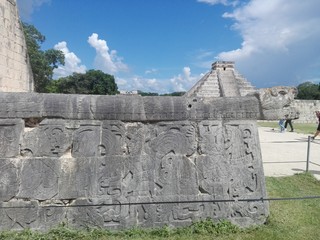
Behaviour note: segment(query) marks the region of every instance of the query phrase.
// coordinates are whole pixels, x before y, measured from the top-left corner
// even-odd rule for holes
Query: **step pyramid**
[[[244,96],[256,90],[249,81],[244,78],[234,67],[235,63],[231,61],[218,61],[214,63],[213,62],[211,71],[203,76],[186,94],[185,96],[190,97],[197,97],[201,98],[212,97],[235,97]]]

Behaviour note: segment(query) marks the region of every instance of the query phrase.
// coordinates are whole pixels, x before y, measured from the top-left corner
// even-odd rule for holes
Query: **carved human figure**
[[[98,156],[98,153],[100,141],[100,126],[81,126],[78,130],[74,132],[73,146],[72,151],[72,156],[77,157],[91,157]]]
[[[102,141],[101,148],[103,149],[104,155],[123,155],[127,154],[127,149],[125,143],[125,129],[123,123],[119,121],[107,121],[103,123],[102,136]]]
[[[229,159],[230,163],[241,163],[244,159],[246,154],[246,150],[244,148],[244,144],[242,136],[242,133],[238,126],[232,126],[228,125],[226,126],[225,139],[225,148],[227,159]]]

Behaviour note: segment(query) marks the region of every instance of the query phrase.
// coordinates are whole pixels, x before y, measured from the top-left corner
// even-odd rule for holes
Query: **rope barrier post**
[[[310,148],[311,136],[308,136],[308,140],[307,153],[307,157],[306,168],[306,172],[310,171],[309,170],[309,162],[310,152]]]

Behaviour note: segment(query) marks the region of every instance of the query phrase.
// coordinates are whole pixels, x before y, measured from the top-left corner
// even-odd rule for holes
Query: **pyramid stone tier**
[[[255,89],[234,67],[234,62],[230,61],[218,61],[214,63],[213,62],[211,71],[203,76],[186,94],[187,97],[197,97],[201,98],[212,97],[235,97],[246,96],[247,94],[255,91]]]

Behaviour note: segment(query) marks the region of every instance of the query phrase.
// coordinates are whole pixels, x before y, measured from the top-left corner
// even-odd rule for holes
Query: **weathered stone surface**
[[[93,123],[81,123],[78,129],[73,133],[72,154],[73,157],[96,157],[101,156],[101,134],[100,136],[101,130],[101,123],[91,122]]]
[[[231,61],[218,61],[214,63],[213,62],[211,71],[204,75],[184,96],[190,97],[205,98],[215,97],[213,98],[228,97],[233,97],[246,96],[248,93],[255,92],[255,88],[241,75],[238,72],[235,68],[235,63]]]
[[[60,162],[53,158],[38,158],[34,159],[28,159],[23,161],[21,171],[20,182],[21,180],[20,191],[17,198],[28,199],[45,200],[50,199],[57,195],[59,190],[58,187],[58,183],[60,172]]]
[[[0,201],[8,201],[17,195],[17,194],[19,190],[19,169],[17,166],[17,161],[14,159],[0,159]]]
[[[29,92],[33,91],[33,79],[28,57],[27,52],[26,44],[21,24],[19,18],[16,2],[16,0],[0,0],[0,70],[0,92]]]
[[[66,153],[71,147],[71,133],[66,127],[64,122],[57,120],[49,121],[47,120],[40,124],[40,126],[31,130],[32,131],[25,132],[23,142],[21,148],[21,152],[22,156],[31,157],[31,156],[36,157],[44,157],[42,156],[51,157],[59,157]]]
[[[37,201],[36,201],[13,200],[9,202],[1,202],[0,215],[1,219],[0,223],[0,230],[5,230],[9,229],[14,230],[33,229],[37,229],[39,226],[38,209],[38,205]]]
[[[67,209],[65,206],[67,205],[60,201],[44,201],[46,202],[41,202],[39,206],[38,213],[37,211],[38,216],[37,218],[39,219],[41,224],[39,224],[38,229],[47,231],[62,224],[67,222],[66,219]]]
[[[59,192],[55,199],[73,199],[89,197],[88,198],[95,196],[98,188],[97,183],[97,172],[96,167],[102,159],[97,158],[59,158],[61,168],[60,171],[58,185]]]
[[[0,120],[0,157],[14,157],[19,155],[19,147],[20,139],[22,134],[23,126],[24,122],[20,119],[8,119],[6,120]]]
[[[298,123],[316,123],[317,121],[317,117],[315,113],[317,111],[320,109],[320,100],[299,100],[295,99],[292,103],[291,106],[299,112],[299,119],[298,119],[293,122]]]
[[[297,109],[291,106],[294,99],[297,93],[297,89],[293,87],[284,87],[282,86],[256,90],[249,82],[236,71],[234,67],[235,63],[228,61],[219,61],[212,64],[212,70],[201,78],[184,96],[190,98],[202,98],[207,99],[214,98],[218,99],[222,97],[256,96],[259,101],[260,111],[257,118],[261,120],[275,120],[284,119],[286,114],[288,119],[295,119],[299,118],[299,113]]]
[[[82,120],[114,120],[138,122],[167,121],[198,120],[209,119],[207,120],[257,119],[259,112],[258,100],[255,96],[247,97],[213,98],[204,99],[198,98],[172,97],[152,97],[130,96],[95,96],[55,94],[19,93],[0,93],[0,118],[56,118]]]
[[[260,113],[258,119],[265,120],[274,120],[285,119],[287,114],[288,115],[287,119],[295,119],[299,118],[299,112],[297,108],[291,106],[298,92],[295,87],[291,87],[279,86],[280,87],[275,87],[263,89],[260,89],[253,93],[248,94],[256,96],[259,101],[260,107]]]
[[[42,122],[24,134],[22,143],[36,142],[31,148],[33,155],[24,155],[14,160],[1,160],[0,171],[5,172],[0,178],[4,186],[0,187],[1,200],[6,205],[22,206],[30,204],[19,200],[30,199],[36,203],[36,209],[24,209],[25,218],[12,221],[10,216],[15,213],[15,209],[5,209],[3,214],[11,213],[3,222],[3,229],[17,229],[27,227],[44,230],[56,225],[63,220],[77,227],[95,226],[119,229],[137,225],[148,227],[168,225],[181,226],[188,224],[195,220],[210,217],[214,219],[227,219],[242,226],[263,223],[268,213],[267,203],[227,202],[194,202],[204,200],[233,200],[249,198],[261,198],[266,196],[260,150],[256,125],[254,120],[217,120],[145,122],[129,122],[110,120],[75,120],[49,119]],[[58,126],[57,141],[50,141],[45,133],[47,128],[52,132]],[[62,146],[70,146],[69,152],[62,153],[67,147]],[[64,149],[56,154],[51,150]],[[69,139],[68,144],[64,144],[65,139]],[[44,146],[40,139],[49,146]],[[69,204],[74,206],[68,209]],[[63,137],[58,137],[63,132]]]
[[[228,219],[234,223],[243,226],[263,223],[268,215],[268,205],[264,202],[206,202],[212,201],[254,198],[260,199],[266,196],[260,149],[255,118],[259,115],[256,97],[213,98],[202,99],[178,97],[158,98],[129,97],[117,102],[118,97],[100,96],[64,95],[24,94],[0,94],[4,102],[0,102],[2,109],[8,108],[28,123],[23,134],[23,120],[0,120],[5,123],[9,122],[16,133],[14,154],[7,154],[0,163],[0,171],[7,174],[0,177],[1,182],[0,193],[2,205],[27,206],[34,204],[35,208],[29,208],[16,212],[15,208],[2,209],[0,213],[6,215],[2,229],[18,229],[26,227],[43,230],[55,226],[60,222],[66,222],[75,227],[86,227],[91,226],[118,229],[136,226],[151,227],[167,225],[174,226],[184,226],[195,220],[207,218],[217,219]],[[12,102],[20,96],[36,102],[40,111],[24,111],[22,106],[16,107]],[[10,216],[20,213],[27,216],[13,221]],[[33,124],[29,124],[30,119],[39,119]],[[78,115],[76,109],[82,109]],[[54,101],[61,96],[62,100]]]

